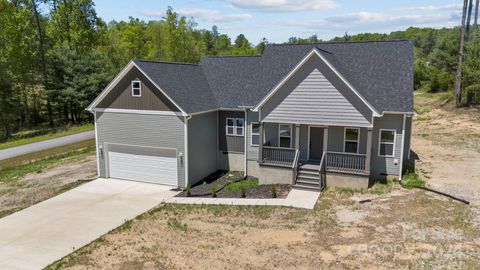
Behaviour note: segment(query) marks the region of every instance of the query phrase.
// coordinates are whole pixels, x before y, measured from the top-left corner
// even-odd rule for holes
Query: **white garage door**
[[[177,168],[177,159],[174,157],[167,157],[151,155],[144,155],[132,154],[117,152],[108,152],[109,176],[113,178],[132,180],[156,183],[161,184],[176,186],[178,185]]]

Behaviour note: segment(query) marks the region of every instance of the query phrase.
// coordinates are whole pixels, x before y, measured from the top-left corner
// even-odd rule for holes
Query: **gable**
[[[162,93],[156,87],[137,67],[133,66],[130,70],[127,71],[100,102],[96,106],[96,108],[117,109],[143,110],[164,111],[168,111],[179,112],[179,109]],[[136,97],[132,96],[132,80],[139,80],[141,83],[141,97]]]
[[[342,81],[326,63],[316,56],[311,56],[260,108],[262,121],[267,122],[322,125],[333,126],[354,126],[367,127],[371,126],[372,112],[367,106],[349,87],[346,83]]]

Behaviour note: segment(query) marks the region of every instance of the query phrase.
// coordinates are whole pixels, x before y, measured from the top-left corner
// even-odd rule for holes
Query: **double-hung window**
[[[226,134],[230,136],[243,136],[244,134],[244,119],[242,118],[226,118]]]
[[[380,129],[379,140],[379,150],[378,154],[379,156],[390,157],[394,157],[395,142],[396,132],[395,130],[385,129]]]
[[[358,128],[345,128],[344,131],[344,152],[347,153],[358,153],[359,149],[359,145],[360,129]]]
[[[259,134],[259,123],[251,123],[251,135],[250,142],[251,146],[259,146],[259,139],[260,141]]]
[[[292,126],[289,124],[279,124],[279,147],[287,148],[291,148],[293,146],[291,145],[292,139]]]
[[[141,97],[141,82],[139,80],[135,80],[133,81],[132,82],[132,96],[135,97]]]

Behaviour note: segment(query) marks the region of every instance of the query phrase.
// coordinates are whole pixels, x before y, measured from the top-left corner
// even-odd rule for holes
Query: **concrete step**
[[[300,183],[297,182],[293,187],[296,188],[310,190],[314,190],[319,191],[320,189],[319,184],[315,185]]]
[[[299,172],[297,175],[297,179],[301,178],[315,181],[319,181],[319,174],[310,174],[302,172]]]
[[[316,185],[318,186],[320,181],[318,179],[312,180],[314,179],[297,178],[296,184],[297,183],[309,185]]]

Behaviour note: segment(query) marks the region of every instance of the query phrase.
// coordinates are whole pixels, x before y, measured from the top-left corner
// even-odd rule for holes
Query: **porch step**
[[[320,182],[319,177],[320,175],[317,167],[316,166],[312,166],[309,164],[307,164],[311,166],[299,166],[299,167],[296,178],[296,183],[294,187],[303,189],[316,190],[320,190]]]
[[[311,173],[299,172],[297,175],[297,180],[300,179],[304,179],[306,180],[317,181],[318,183],[319,175],[318,173],[315,174]]]
[[[320,190],[320,186],[317,184],[313,185],[311,184],[307,184],[298,182],[292,187],[297,188],[311,190]]]

